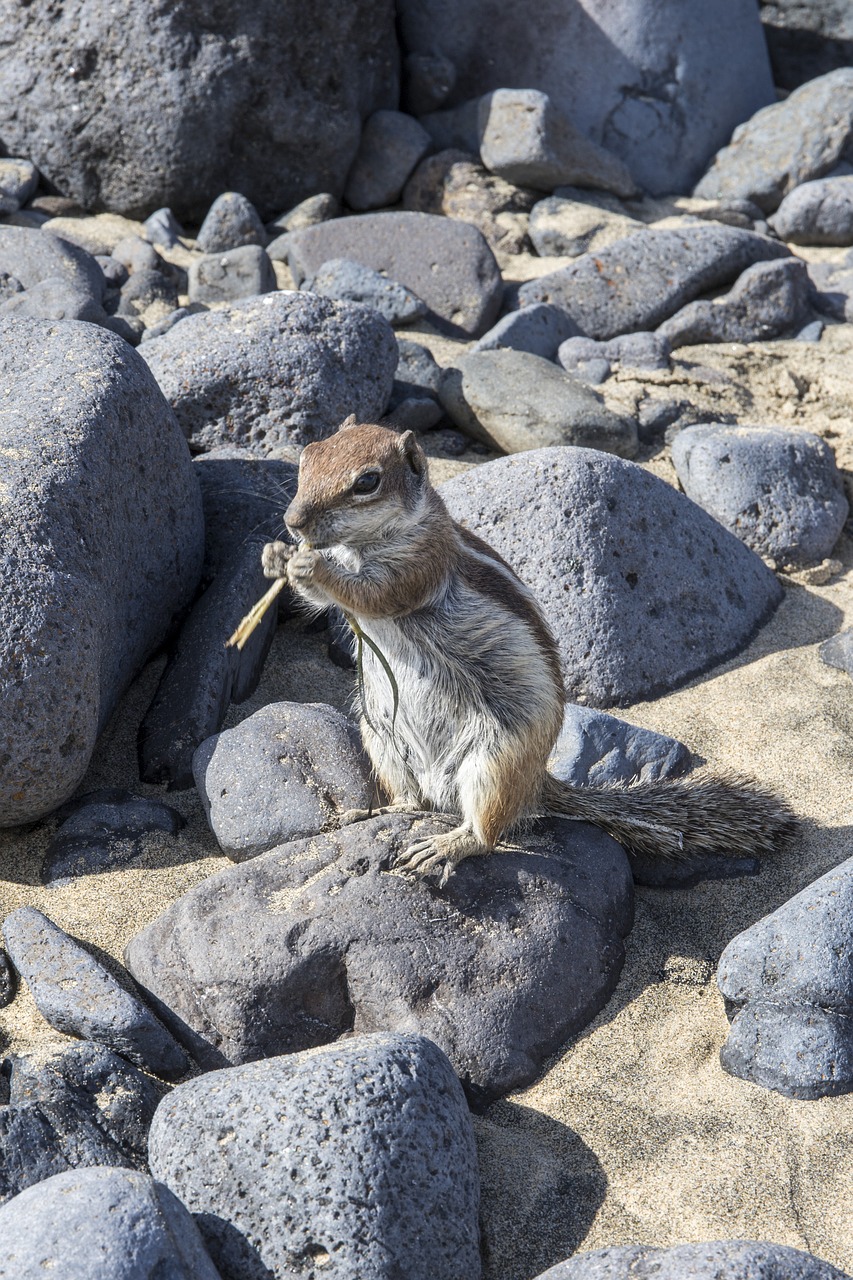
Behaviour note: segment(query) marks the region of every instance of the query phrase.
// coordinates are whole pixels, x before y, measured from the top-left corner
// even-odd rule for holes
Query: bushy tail
[[[779,797],[745,778],[733,774],[711,775],[698,773],[685,778],[634,783],[627,786],[585,787],[563,782],[549,774],[543,789],[543,807],[547,812],[584,820],[600,827],[631,852],[669,860],[684,860],[710,854],[728,854],[739,857],[764,857],[793,835],[798,824],[795,815]]]

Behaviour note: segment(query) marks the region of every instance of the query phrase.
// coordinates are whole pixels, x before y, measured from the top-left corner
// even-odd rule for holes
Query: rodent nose
[[[299,530],[304,528],[308,525],[310,517],[308,511],[304,505],[299,504],[294,500],[287,509],[284,515],[285,524],[292,530]]]

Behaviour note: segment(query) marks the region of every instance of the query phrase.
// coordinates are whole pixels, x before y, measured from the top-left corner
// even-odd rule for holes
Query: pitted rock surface
[[[486,1100],[533,1081],[546,1058],[593,1017],[610,996],[623,962],[623,942],[632,920],[632,884],[627,860],[620,847],[598,830],[555,818],[506,851],[464,861],[441,891],[434,880],[390,874],[385,870],[393,853],[432,831],[447,830],[447,822],[429,816],[385,815],[282,846],[204,881],[133,938],[124,953],[129,969],[200,1062],[208,1068],[300,1050],[335,1039],[347,1031],[419,1031],[444,1049],[472,1096]]]
[[[621,1246],[577,1255],[541,1274],[536,1280],[849,1280],[848,1275],[809,1253],[785,1246],[761,1241],[729,1240],[661,1248],[644,1245]]]

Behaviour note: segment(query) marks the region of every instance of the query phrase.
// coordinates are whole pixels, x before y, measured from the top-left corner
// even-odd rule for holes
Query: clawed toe
[[[463,828],[440,835],[425,838],[414,842],[398,855],[393,865],[393,871],[404,875],[415,874],[422,876],[439,875],[439,887],[443,888],[461,861],[470,856],[484,851],[472,833]]]

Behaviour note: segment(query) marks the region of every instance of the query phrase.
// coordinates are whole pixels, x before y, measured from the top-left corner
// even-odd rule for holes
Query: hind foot
[[[460,826],[446,833],[425,838],[414,843],[398,856],[392,870],[406,874],[413,872],[423,875],[440,874],[439,887],[443,888],[461,861],[468,857],[490,852],[468,827]]]

